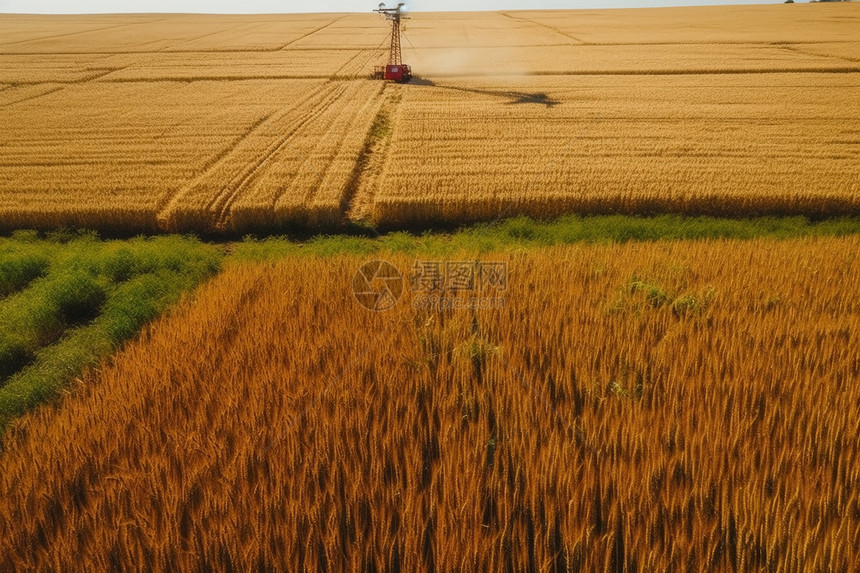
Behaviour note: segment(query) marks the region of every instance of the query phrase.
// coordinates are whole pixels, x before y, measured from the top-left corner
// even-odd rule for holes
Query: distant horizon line
[[[448,8],[436,9],[408,9],[407,13],[415,14],[428,13],[507,12],[559,12],[633,10],[649,10],[671,8],[723,8],[735,6],[773,6],[785,4],[785,0],[767,1],[758,0],[750,1],[739,0],[719,3],[700,4],[686,3],[682,1],[670,0],[663,2],[656,0],[653,6],[608,6],[604,3],[589,7],[539,7],[452,9]],[[86,11],[39,11],[17,10],[9,11],[0,4],[0,14],[31,16],[105,16],[122,14],[131,16],[136,15],[166,15],[171,14],[193,16],[191,15],[210,16],[255,16],[297,14],[369,14],[374,10],[308,10],[279,12],[266,10],[226,12],[222,11],[176,10],[134,10],[106,11],[98,10]],[[811,4],[837,2],[853,2],[857,0],[797,0],[795,4]]]
[[[695,3],[695,0],[650,0],[649,5],[608,5],[604,2],[591,6],[572,7],[551,5],[558,0],[545,0],[549,5],[534,7],[507,7],[486,8],[481,6],[464,9],[444,5],[440,8],[425,9],[423,0],[414,0],[407,3],[406,14],[440,13],[471,13],[578,11],[592,11],[647,10],[684,8],[721,8],[737,6],[775,6],[790,3],[798,4],[858,2],[859,0],[797,0],[793,2],[782,0],[765,1],[761,0],[707,0],[707,3]],[[0,14],[7,15],[39,16],[44,15],[70,16],[123,15],[201,15],[225,16],[256,15],[263,16],[321,14],[370,14],[373,9],[361,10],[316,9],[285,11],[259,10],[233,11],[197,10],[139,10],[135,9],[115,11],[94,9],[90,10],[30,10],[32,2],[25,6],[15,9],[14,5],[19,2],[0,2]],[[614,0],[621,4],[638,0]],[[397,0],[389,0],[387,4],[394,5]],[[3,5],[8,3],[14,4],[11,8]],[[372,5],[378,1],[373,0]]]
[[[724,8],[738,6],[772,6],[784,4],[784,0],[768,2],[758,1],[732,0],[726,3],[698,4],[676,3],[648,6],[606,6],[565,8],[555,7],[475,9],[418,9],[408,10],[407,14],[435,13],[504,12],[597,11],[642,10],[685,8]],[[216,16],[265,15],[345,14],[371,14],[372,8],[365,11],[337,10],[318,10],[278,12],[264,11],[228,12],[206,11],[84,11],[77,12],[69,11],[6,11],[0,6],[0,14],[17,15],[56,15],[60,16],[99,15],[208,15]],[[857,0],[799,0],[796,4],[843,2],[853,2]]]

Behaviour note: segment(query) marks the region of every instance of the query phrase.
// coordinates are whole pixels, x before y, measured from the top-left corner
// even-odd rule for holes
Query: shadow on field
[[[489,96],[506,98],[510,100],[505,105],[532,104],[544,105],[549,108],[561,103],[560,101],[552,99],[548,94],[541,92],[534,92],[534,93],[514,91],[500,91],[438,84],[431,79],[415,76],[409,81],[409,85],[436,87],[440,88]]]

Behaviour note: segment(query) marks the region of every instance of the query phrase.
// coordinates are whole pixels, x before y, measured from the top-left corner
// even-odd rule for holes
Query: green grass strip
[[[17,233],[9,238],[0,238],[0,269],[10,269],[6,296],[0,299],[0,434],[9,422],[33,408],[54,398],[84,368],[113,353],[120,345],[201,281],[217,272],[223,256],[221,249],[193,238],[170,236],[122,241],[102,241],[92,234],[66,233],[43,238],[34,233]],[[27,269],[35,266],[39,271],[28,270],[23,274],[15,270],[22,266]],[[19,265],[18,261],[37,260],[37,264]]]
[[[273,259],[293,255],[331,256],[341,254],[371,255],[382,252],[397,252],[435,256],[466,252],[470,253],[580,243],[596,243],[640,241],[709,239],[783,239],[820,236],[839,236],[860,234],[860,218],[848,217],[815,221],[802,217],[770,217],[739,219],[669,215],[646,217],[619,215],[582,217],[573,215],[546,222],[520,217],[504,220],[494,224],[480,224],[452,232],[428,232],[421,234],[395,232],[373,237],[339,235],[319,236],[300,244],[282,237],[256,238],[250,236],[235,245],[232,259],[240,261]]]

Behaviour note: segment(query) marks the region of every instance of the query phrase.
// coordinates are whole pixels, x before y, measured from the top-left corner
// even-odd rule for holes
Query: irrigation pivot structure
[[[402,8],[405,4],[401,2],[395,8],[386,8],[384,3],[380,3],[377,9],[373,10],[388,20],[391,25],[390,45],[388,61],[386,65],[375,68],[373,75],[374,78],[389,80],[404,83],[408,82],[412,76],[410,65],[403,64],[401,52],[401,20],[409,18],[402,12]]]

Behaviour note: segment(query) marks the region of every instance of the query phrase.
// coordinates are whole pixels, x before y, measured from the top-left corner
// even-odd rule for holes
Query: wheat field
[[[767,241],[688,241],[557,247],[542,251],[488,253],[481,260],[509,265],[503,307],[442,311],[413,308],[409,293],[388,311],[373,313],[358,306],[350,290],[361,257],[289,258],[276,263],[235,264],[102,367],[89,372],[58,408],[45,407],[20,420],[7,434],[0,460],[0,568],[7,570],[400,570],[849,571],[858,564],[860,541],[860,466],[856,437],[860,431],[860,356],[857,335],[860,330],[860,239],[854,237]],[[406,274],[416,259],[393,254],[387,259]]]
[[[106,230],[248,232],[293,226],[330,229],[351,221],[393,227],[488,219],[506,215],[552,216],[564,212],[668,212],[737,215],[792,213],[813,216],[860,213],[860,104],[855,96],[860,63],[860,6],[843,4],[739,6],[631,10],[412,14],[405,29],[404,58],[419,78],[404,86],[367,80],[371,67],[385,61],[386,24],[373,14],[326,14],[243,16],[144,15],[54,16],[3,15],[0,33],[0,228],[82,226]]]

